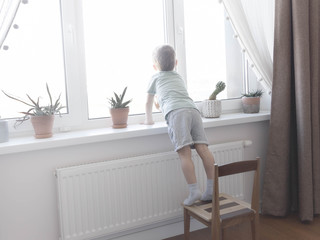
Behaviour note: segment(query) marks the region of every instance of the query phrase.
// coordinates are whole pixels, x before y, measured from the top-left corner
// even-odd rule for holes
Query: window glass
[[[151,76],[155,73],[152,66],[152,51],[156,46],[164,43],[164,29],[163,0],[119,0],[115,1],[95,0],[83,0],[83,6],[85,46],[87,87],[89,112],[89,118],[93,118],[106,117],[110,116],[108,108],[110,107],[107,98],[113,97],[113,92],[121,94],[124,88],[128,86],[125,99],[133,99],[130,105],[130,114],[136,114],[145,112],[145,100],[147,85]]]
[[[45,0],[32,0],[25,4],[21,3],[14,21],[0,52],[0,64],[1,68],[0,75],[0,89],[28,101],[27,94],[32,98],[36,100],[40,96],[40,103],[47,104],[49,100],[47,96],[46,87],[47,82],[55,100],[61,92],[61,102],[65,107],[66,103],[66,94],[62,34],[59,1]],[[22,117],[23,115],[18,112],[26,111],[30,108],[23,104],[10,99],[0,92],[0,114],[2,118],[7,118]]]
[[[210,94],[214,91],[216,83],[223,80],[226,84],[226,89],[217,96],[218,100],[228,98],[239,97],[242,89],[241,60],[241,56],[239,46],[229,29],[226,29],[226,27],[230,28],[230,23],[225,21],[223,5],[217,1],[207,0],[184,0],[184,7],[185,42],[186,48],[186,70],[188,90],[194,101],[201,101],[208,98]],[[226,48],[230,48],[233,55],[230,59],[227,56]],[[229,70],[236,72],[234,75],[226,75]],[[236,91],[234,91],[234,86],[236,86]]]

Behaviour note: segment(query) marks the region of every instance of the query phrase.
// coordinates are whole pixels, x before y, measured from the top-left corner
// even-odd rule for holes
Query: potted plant
[[[49,104],[44,106],[40,105],[40,100],[39,102],[40,97],[38,97],[36,101],[31,98],[28,94],[26,94],[30,102],[25,101],[9,94],[2,90],[3,93],[8,97],[12,99],[22,103],[30,107],[27,112],[20,112],[25,115],[16,121],[15,126],[16,127],[21,124],[25,121],[30,119],[35,132],[35,138],[48,138],[52,136],[52,131],[54,120],[55,113],[61,115],[60,110],[65,107],[60,104],[60,99],[61,93],[55,102],[54,100],[54,104],[53,102],[51,94],[47,83],[46,85],[46,89],[50,100]]]
[[[124,97],[127,90],[126,86],[124,90],[123,90],[122,94],[119,95],[114,92],[114,97],[110,98],[108,98],[110,105],[110,112],[112,119],[113,123],[112,127],[115,128],[125,128],[127,127],[127,123],[129,111],[129,107],[128,105],[132,100],[133,99],[124,102]]]
[[[258,113],[260,110],[260,99],[263,94],[263,91],[258,89],[259,90],[249,92],[244,94],[242,94],[242,104],[243,112],[246,113]]]
[[[204,117],[209,118],[216,118],[220,117],[221,113],[221,101],[216,99],[217,95],[225,89],[226,85],[223,81],[219,81],[216,85],[216,87],[215,89],[209,97],[209,99],[204,100],[202,108],[202,113]]]

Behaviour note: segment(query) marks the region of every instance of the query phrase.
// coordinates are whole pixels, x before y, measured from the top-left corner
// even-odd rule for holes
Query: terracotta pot
[[[202,113],[204,117],[209,118],[216,118],[220,117],[222,109],[221,105],[221,101],[219,100],[208,100],[208,99],[203,101],[202,109]]]
[[[242,102],[243,112],[246,113],[258,113],[260,110],[260,97],[242,97]]]
[[[111,107],[110,112],[112,119],[113,123],[112,127],[115,128],[125,128],[127,127],[127,123],[129,111],[129,107],[125,108],[112,108]]]
[[[31,116],[31,122],[33,126],[35,133],[35,138],[39,139],[44,138],[49,138],[53,136],[52,131],[54,120],[54,115],[50,115],[46,116],[46,115],[44,116]]]

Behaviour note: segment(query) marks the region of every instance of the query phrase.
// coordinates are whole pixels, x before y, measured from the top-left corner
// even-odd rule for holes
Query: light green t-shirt
[[[185,83],[181,76],[177,72],[173,71],[161,71],[156,74],[152,76],[147,92],[148,93],[153,95],[157,95],[158,101],[162,112],[166,118],[168,113],[173,110],[183,108],[193,108],[198,109],[191,98],[190,98],[186,88]]]

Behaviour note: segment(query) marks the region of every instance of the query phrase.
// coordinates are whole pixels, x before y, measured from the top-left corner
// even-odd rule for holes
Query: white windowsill
[[[59,133],[55,133],[52,138],[42,139],[36,139],[32,136],[24,137],[19,137],[10,139],[9,142],[0,143],[0,155],[22,152],[34,151],[44,149],[54,148],[85,144],[131,138],[154,135],[167,133],[167,126],[165,122],[158,122],[153,125],[143,125],[139,124],[131,125],[124,129],[103,128]],[[218,118],[203,118],[204,127],[208,128],[232,125],[248,123],[253,122],[266,121],[270,119],[270,111],[260,111],[260,113],[254,114],[235,113],[223,114]]]

